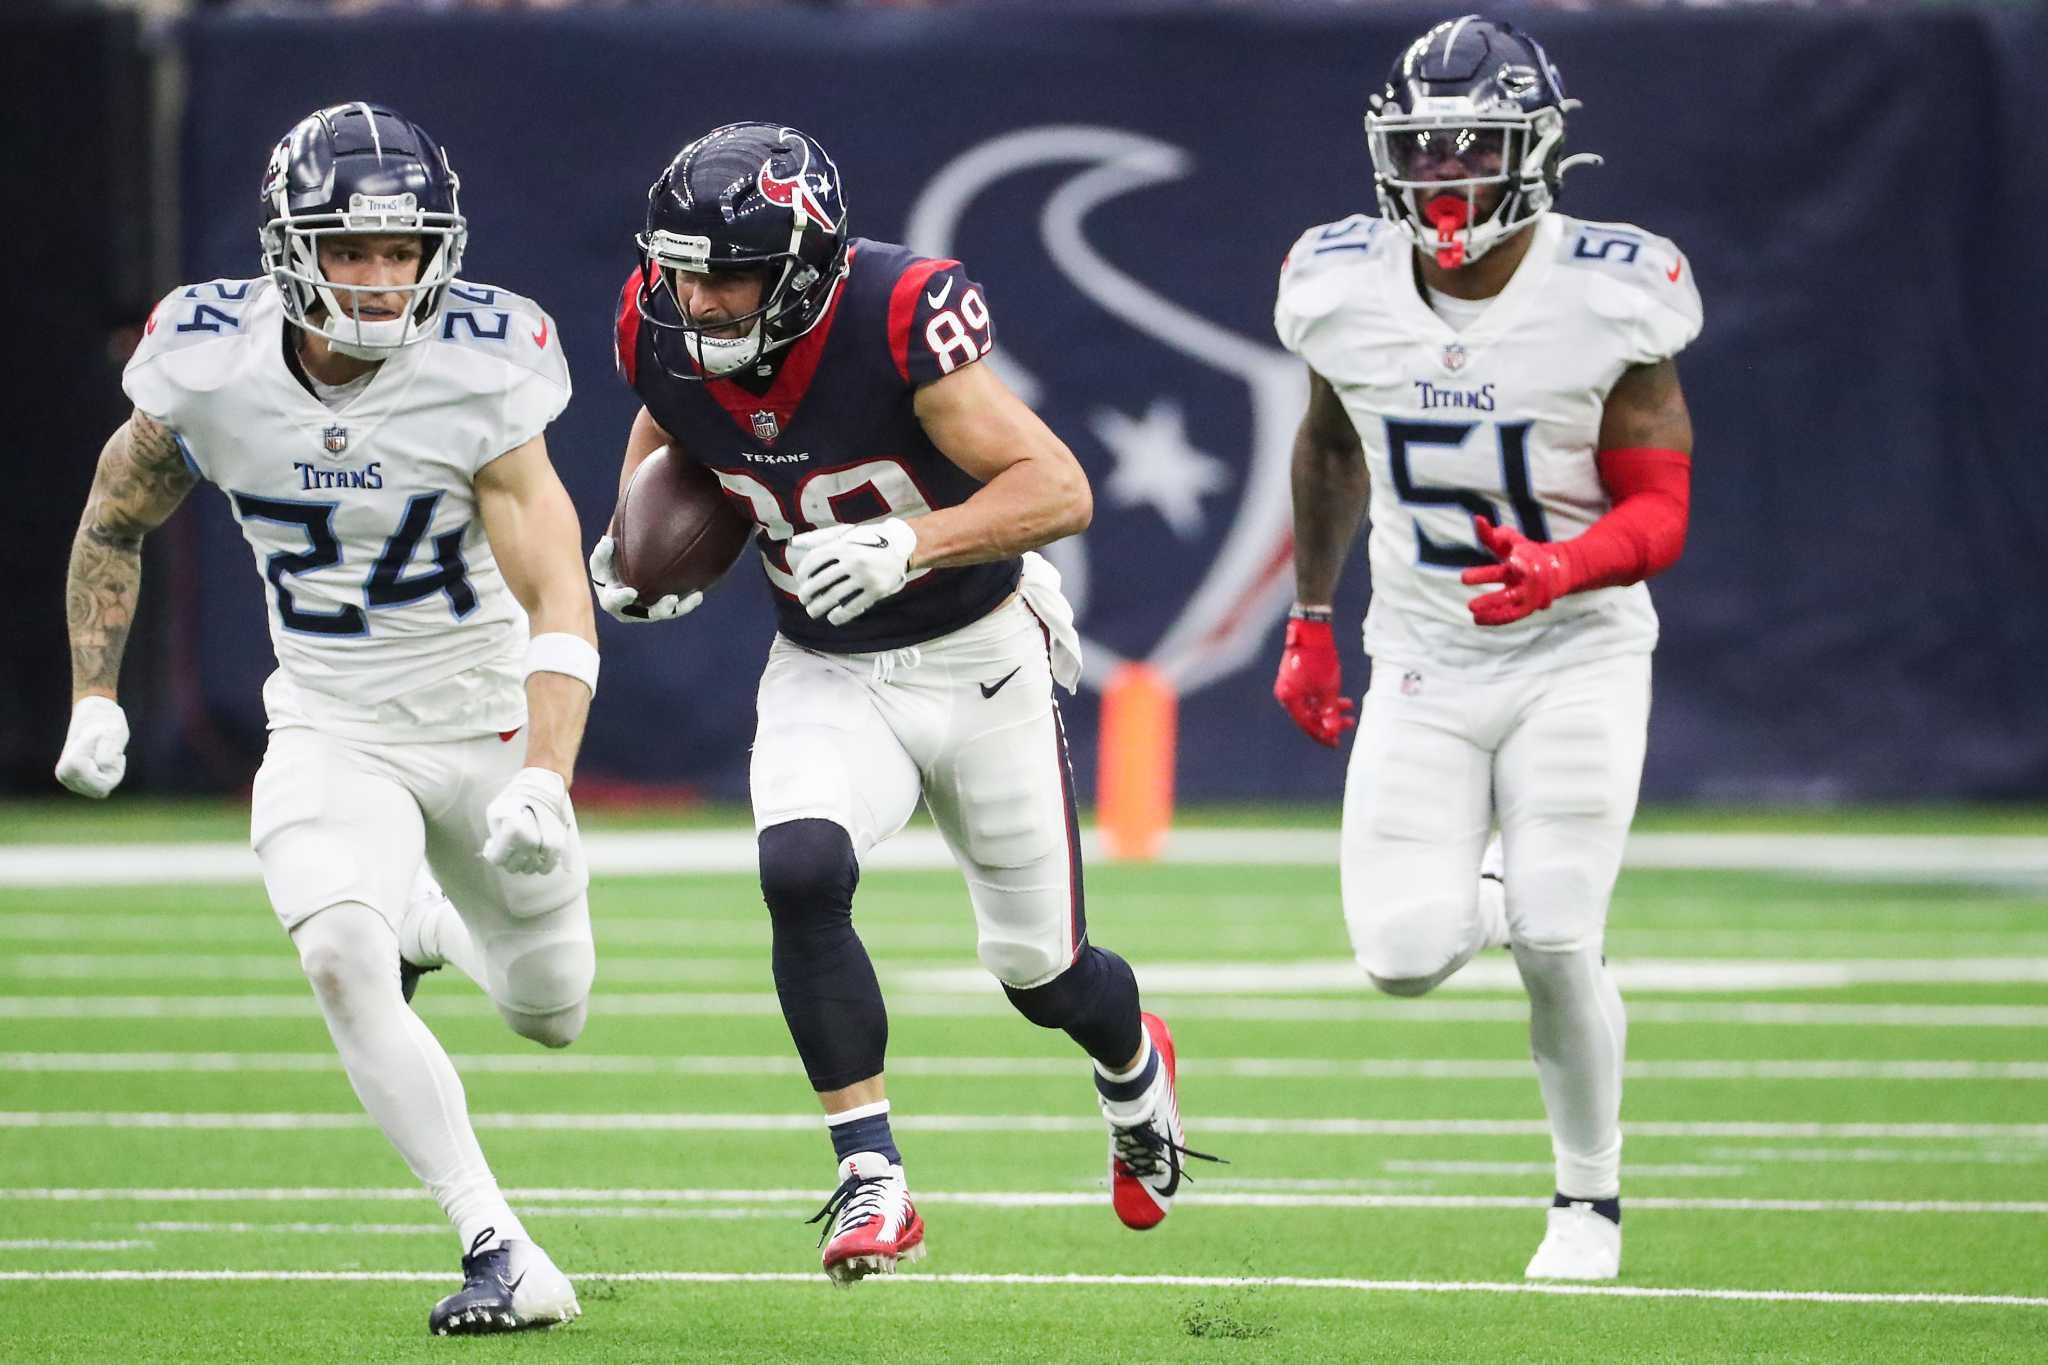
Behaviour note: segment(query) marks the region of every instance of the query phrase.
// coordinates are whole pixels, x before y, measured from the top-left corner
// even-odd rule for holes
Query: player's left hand
[[[528,767],[520,770],[485,810],[489,835],[482,851],[483,858],[507,872],[518,874],[543,874],[553,871],[566,854],[573,835],[571,805],[563,775],[546,768]]]
[[[910,558],[916,547],[916,534],[902,519],[892,518],[857,525],[827,527],[797,535],[790,543],[790,556],[797,566],[797,594],[811,619],[823,617],[833,626],[845,625],[906,585]]]
[[[1472,598],[1467,604],[1477,625],[1496,626],[1517,621],[1546,608],[1571,589],[1571,568],[1561,547],[1555,543],[1534,541],[1512,528],[1494,526],[1486,517],[1474,515],[1474,528],[1481,545],[1502,562],[1466,569],[1460,579],[1466,585],[1498,583],[1501,589]]]

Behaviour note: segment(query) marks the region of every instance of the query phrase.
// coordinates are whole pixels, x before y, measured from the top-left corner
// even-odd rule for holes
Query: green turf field
[[[1183,1054],[1181,1097],[1192,1145],[1219,1154],[1156,1233],[1127,1233],[1111,1215],[1087,1070],[1065,1041],[1019,1021],[975,966],[965,894],[950,871],[870,873],[858,917],[891,997],[891,1097],[932,1254],[898,1277],[836,1292],[817,1273],[811,1215],[832,1184],[831,1153],[775,1005],[756,890],[746,875],[598,879],[599,992],[584,1040],[559,1055],[523,1043],[454,972],[427,977],[417,1005],[457,1059],[486,1149],[533,1231],[581,1286],[583,1320],[530,1338],[445,1342],[424,1335],[426,1308],[456,1284],[455,1237],[359,1110],[256,884],[19,889],[0,852],[0,1359],[29,1361],[534,1360],[576,1361],[2048,1360],[2048,873],[1878,882],[1786,873],[1660,869],[1623,875],[1608,945],[1631,1006],[1624,1278],[1590,1292],[1529,1292],[1519,1274],[1542,1229],[1550,1156],[1509,957],[1492,953],[1426,1001],[1383,1000],[1349,975],[1333,870],[1299,866],[1097,867],[1088,888],[1092,936],[1136,961]],[[238,837],[234,810],[151,806],[140,823],[43,806],[0,808],[3,844]],[[2006,814],[1882,812],[1839,824],[1869,833],[2040,834],[2042,823]],[[1825,821],[1670,815],[1648,827],[1824,831]]]

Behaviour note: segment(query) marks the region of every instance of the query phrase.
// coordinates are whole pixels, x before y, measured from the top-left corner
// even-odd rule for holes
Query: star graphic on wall
[[[1106,489],[1113,502],[1120,507],[1149,505],[1181,539],[1191,539],[1204,529],[1200,498],[1225,486],[1228,476],[1227,463],[1190,445],[1181,406],[1171,399],[1154,399],[1140,419],[1112,409],[1100,409],[1090,418],[1090,426],[1117,462]]]

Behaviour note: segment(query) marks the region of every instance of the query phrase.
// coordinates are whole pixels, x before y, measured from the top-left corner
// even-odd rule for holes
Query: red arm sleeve
[[[1690,455],[1671,449],[1641,447],[1603,450],[1597,456],[1600,479],[1614,505],[1581,535],[1561,544],[1571,568],[1571,591],[1627,585],[1653,576],[1671,567],[1681,557],[1689,519]]]

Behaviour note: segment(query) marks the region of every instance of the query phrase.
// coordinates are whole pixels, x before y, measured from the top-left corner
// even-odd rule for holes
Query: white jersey
[[[1502,292],[1464,330],[1453,330],[1420,296],[1409,238],[1383,220],[1360,215],[1311,229],[1297,241],[1282,269],[1274,322],[1281,341],[1333,386],[1362,442],[1371,483],[1369,556],[1373,591],[1365,628],[1366,649],[1375,659],[1478,675],[1500,675],[1654,649],[1658,623],[1645,584],[1581,592],[1510,626],[1479,627],[1466,604],[1493,587],[1462,585],[1462,569],[1495,561],[1479,547],[1471,525],[1475,512],[1541,541],[1578,536],[1610,508],[1595,462],[1606,397],[1627,367],[1671,358],[1698,334],[1703,313],[1690,266],[1671,242],[1629,225],[1583,222],[1552,212],[1532,224],[1529,251]]]
[[[285,362],[285,322],[278,293],[269,280],[224,280],[175,290],[156,307],[123,379],[135,407],[173,430],[191,467],[225,495],[268,585],[271,639],[279,666],[263,690],[272,728],[299,724],[364,738],[439,740],[522,726],[527,618],[504,582],[482,526],[473,479],[482,467],[542,432],[568,402],[571,381],[552,322],[536,304],[501,289],[457,282],[436,336],[396,351],[361,391],[333,409],[308,392]]]

